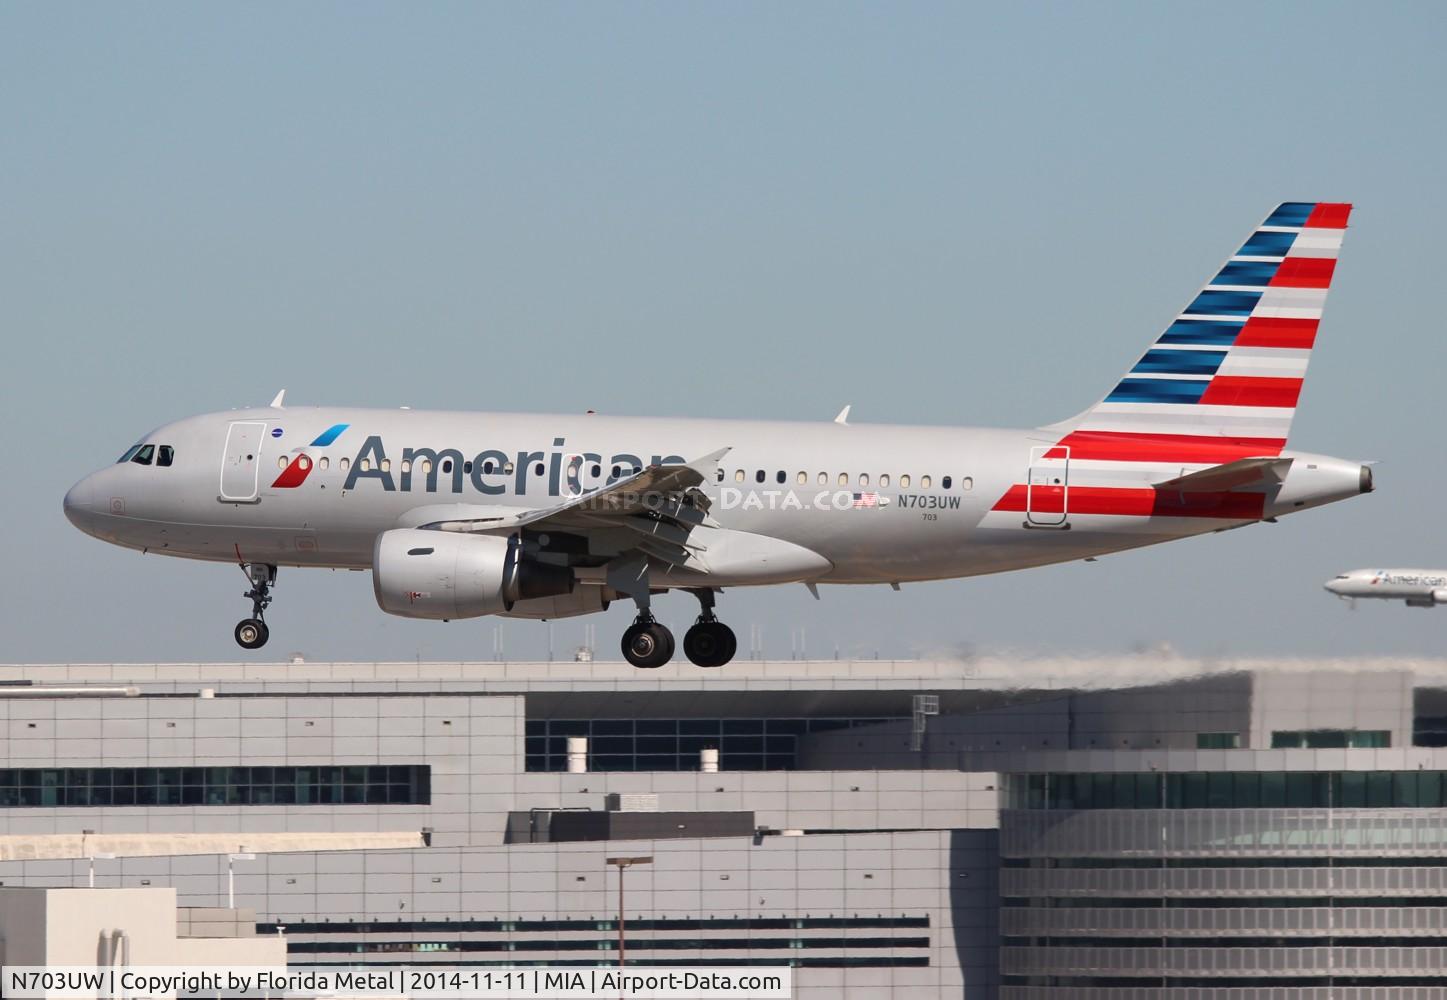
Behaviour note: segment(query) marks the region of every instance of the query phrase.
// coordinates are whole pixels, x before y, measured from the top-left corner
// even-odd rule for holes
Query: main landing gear
[[[712,589],[690,591],[700,600],[701,612],[694,625],[684,634],[683,651],[690,661],[701,667],[719,667],[730,661],[736,652],[737,644],[733,631],[717,619],[713,611],[714,597]],[[622,639],[622,652],[626,660],[637,668],[659,668],[671,659],[675,650],[674,636],[668,628],[655,620],[645,604],[640,604],[639,613],[633,624],[625,632]]]
[[[252,600],[252,616],[239,622],[234,631],[236,642],[242,647],[249,650],[260,648],[269,640],[269,630],[264,620],[265,609],[272,602],[271,589],[276,579],[277,567],[273,565],[252,563],[241,566],[252,586],[243,596]]]

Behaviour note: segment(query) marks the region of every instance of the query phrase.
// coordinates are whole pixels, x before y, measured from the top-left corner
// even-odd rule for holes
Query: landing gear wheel
[[[686,632],[683,645],[685,654],[690,661],[701,667],[719,667],[729,662],[736,652],[737,642],[733,631],[725,624],[716,620],[700,620]]]
[[[625,659],[637,668],[659,668],[670,660],[675,650],[674,636],[667,627],[654,621],[639,621],[630,626],[623,635],[621,646]]]
[[[236,642],[243,648],[251,650],[265,645],[269,637],[269,630],[264,621],[265,610],[272,601],[271,588],[275,584],[277,570],[274,565],[255,563],[251,563],[240,566],[251,584],[251,589],[242,596],[252,601],[252,617],[239,622],[234,631]]]
[[[242,620],[236,627],[234,633],[237,644],[246,649],[256,649],[265,645],[269,637],[269,630],[264,621],[254,618]]]

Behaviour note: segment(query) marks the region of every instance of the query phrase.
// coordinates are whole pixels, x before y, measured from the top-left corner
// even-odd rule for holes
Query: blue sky
[[[1268,525],[1083,564],[903,589],[828,589],[817,605],[801,587],[727,594],[721,608],[743,637],[759,624],[768,654],[788,656],[791,631],[805,628],[810,653],[898,656],[965,648],[1112,651],[1165,642],[1192,653],[1433,653],[1441,649],[1447,616],[1389,606],[1348,611],[1319,588],[1338,569],[1367,565],[1447,565],[1437,514],[1446,485],[1439,436],[1446,355],[1438,295],[1446,265],[1447,135],[1441,124],[1447,9],[1431,4],[725,5],[11,5],[0,5],[0,300],[6,363],[0,410],[10,431],[0,660],[229,659],[245,581],[235,569],[139,556],[82,537],[60,515],[63,490],[150,427],[181,415],[265,401],[284,386],[293,402],[828,419],[846,402],[863,422],[1034,425],[1069,416],[1100,396],[1256,222],[1279,200],[1343,200],[1357,205],[1291,441],[1294,447],[1380,462],[1376,495]],[[492,651],[492,621],[421,625],[381,615],[364,574],[284,573],[267,653],[362,659],[479,657]],[[556,649],[574,646],[590,620],[608,657],[630,613],[623,608],[554,627]],[[502,626],[509,657],[541,654],[546,628],[522,621]],[[679,627],[694,615],[692,599],[666,599],[661,610]]]

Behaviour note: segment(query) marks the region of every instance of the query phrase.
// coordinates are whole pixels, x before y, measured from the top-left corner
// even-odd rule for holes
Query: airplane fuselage
[[[1409,569],[1359,569],[1340,574],[1324,584],[1324,589],[1342,598],[1400,600],[1410,607],[1433,607],[1447,603],[1447,570]]]
[[[1130,507],[1130,494],[1149,492],[1152,479],[1182,472],[1181,465],[1101,468],[1102,463],[1040,458],[1060,437],[1049,431],[567,415],[530,415],[400,410],[261,408],[200,416],[163,426],[142,441],[173,449],[170,466],[119,462],[81,481],[66,498],[67,513],[84,531],[116,544],[165,555],[229,562],[356,569],[370,568],[375,538],[419,508],[478,505],[541,508],[644,468],[729,448],[703,491],[712,499],[712,515],[726,529],[781,539],[817,553],[826,563],[806,578],[823,583],[887,583],[971,576],[1077,559],[1244,524],[1359,491],[1360,465],[1312,457],[1313,472],[1335,462],[1321,495],[1286,498],[1239,517],[1231,508],[1193,510]],[[1072,506],[1070,491],[1104,476],[1123,499],[1121,512],[1101,512],[1097,495]],[[711,580],[716,587],[753,583],[748,572]],[[1024,483],[1031,495],[1010,503]]]

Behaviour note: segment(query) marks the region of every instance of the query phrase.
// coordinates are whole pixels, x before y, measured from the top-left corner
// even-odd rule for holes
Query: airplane
[[[409,618],[448,620],[484,616],[556,619],[602,612],[615,600],[631,601],[637,614],[621,640],[624,659],[642,669],[662,666],[675,652],[674,634],[651,614],[651,596],[678,588],[697,597],[701,611],[682,641],[687,659],[704,668],[724,665],[736,652],[736,637],[715,613],[716,595],[728,588],[802,583],[818,598],[821,584],[891,584],[965,577],[1073,561],[1260,522],[1372,491],[1374,477],[1366,464],[1284,448],[1352,206],[1338,203],[1290,202],[1278,205],[1100,401],[1069,420],[1029,430],[851,424],[848,406],[831,422],[773,421],[287,407],[284,389],[269,406],[192,416],[146,434],[114,464],[83,478],[64,496],[64,513],[82,532],[147,553],[238,564],[247,575],[252,611],[233,631],[245,650],[263,646],[278,566],[369,570],[381,610]]]
[[[1407,607],[1431,608],[1441,604],[1447,604],[1447,570],[1395,569],[1372,570],[1360,569],[1340,574],[1324,584],[1324,589],[1340,597],[1354,601],[1359,598],[1403,600]]]

